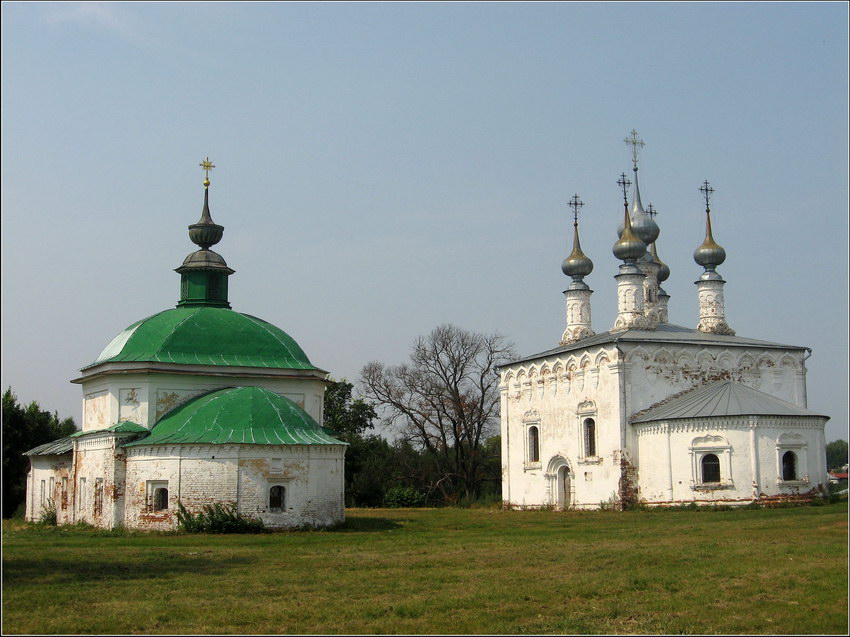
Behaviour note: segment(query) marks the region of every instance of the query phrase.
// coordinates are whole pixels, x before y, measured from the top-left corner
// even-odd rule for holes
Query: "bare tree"
[[[512,345],[499,335],[483,335],[469,332],[452,325],[442,325],[424,337],[419,337],[413,344],[410,363],[389,367],[375,361],[368,364],[361,371],[361,380],[367,397],[382,409],[385,424],[396,426],[404,438],[427,452],[435,464],[439,478],[433,488],[439,489],[445,501],[462,494],[471,499],[480,494],[483,442],[496,431],[500,400],[496,367],[516,357]]]

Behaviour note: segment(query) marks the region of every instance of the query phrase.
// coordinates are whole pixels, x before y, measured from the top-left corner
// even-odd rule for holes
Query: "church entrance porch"
[[[556,508],[559,510],[563,510],[569,508],[571,504],[570,491],[570,477],[568,468],[565,465],[559,468],[557,475],[557,495]]]
[[[574,500],[573,487],[574,489],[573,473],[567,460],[561,456],[555,456],[550,460],[547,472],[544,474],[547,480],[548,502],[557,510],[565,510],[572,507]]]

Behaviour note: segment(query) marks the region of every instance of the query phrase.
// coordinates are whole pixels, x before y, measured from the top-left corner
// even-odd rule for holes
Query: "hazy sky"
[[[68,383],[129,323],[176,305],[180,276],[173,271],[193,249],[186,227],[199,219],[203,198],[201,159],[213,160],[211,214],[226,230],[217,250],[234,270],[229,297],[235,310],[262,317],[292,334],[317,366],[354,381],[366,362],[402,363],[414,339],[446,321],[477,332],[501,332],[526,356],[558,345],[564,325],[564,277],[559,266],[571,247],[571,214],[565,202],[576,192],[586,202],[581,215],[582,248],[593,261],[593,328],[610,330],[616,315],[614,242],[622,210],[616,178],[631,167],[625,137],[634,127],[645,142],[640,166],[642,200],[658,209],[659,257],[669,265],[670,322],[692,327],[697,325],[696,266],[691,255],[704,236],[704,205],[698,188],[706,178],[716,190],[712,203],[714,237],[726,250],[726,318],[738,335],[813,348],[808,375],[809,409],[831,416],[826,439],[848,438],[848,6],[845,2],[719,3],[2,3],[2,386],[81,423],[81,387]]]

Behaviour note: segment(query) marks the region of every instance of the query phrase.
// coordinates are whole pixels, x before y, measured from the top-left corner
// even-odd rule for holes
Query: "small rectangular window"
[[[95,481],[94,494],[94,515],[98,516],[102,514],[103,500],[103,479],[98,477]]]
[[[537,426],[530,426],[528,429],[528,463],[535,463],[539,462],[539,431]]]
[[[280,473],[282,470],[282,458],[271,458],[270,469],[272,473]]]
[[[86,477],[80,477],[79,482],[78,507],[81,510],[85,509],[87,504],[86,481]]]
[[[269,491],[269,510],[273,513],[277,512],[278,513],[285,510],[285,487],[278,485],[273,485]]]
[[[707,454],[702,457],[701,463],[702,465],[702,483],[720,483],[721,474],[720,467],[720,461],[717,455],[713,454]]]
[[[596,437],[595,422],[593,418],[586,418],[584,421],[585,456],[591,458],[597,456],[596,447]]]
[[[163,511],[168,509],[169,503],[169,493],[168,488],[169,484],[167,480],[152,480],[146,482],[147,496],[147,505],[148,511]]]

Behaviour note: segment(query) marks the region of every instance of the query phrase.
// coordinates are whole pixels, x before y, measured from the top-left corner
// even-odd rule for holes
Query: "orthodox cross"
[[[699,189],[704,195],[705,200],[706,204],[706,210],[709,211],[709,202],[711,194],[714,192],[714,189],[710,187],[709,183],[706,179]]]
[[[577,219],[579,210],[584,204],[580,199],[577,194],[573,194],[575,195],[569,200],[568,205],[573,209],[574,217],[574,225],[577,226],[578,224]]]
[[[633,129],[630,134],[630,136],[624,139],[624,142],[631,147],[634,170],[637,170],[638,156],[640,149],[646,145],[638,136],[637,132]]]
[[[621,173],[621,175],[617,183],[621,187],[623,191],[624,201],[628,206],[627,190],[631,183],[627,178],[625,173]]]
[[[198,165],[205,171],[205,177],[204,184],[206,188],[210,185],[209,176],[209,171],[216,167],[211,163],[208,157]]]
[[[657,214],[657,212],[654,207],[652,203],[649,203],[646,213],[652,218]]]

